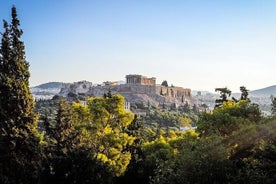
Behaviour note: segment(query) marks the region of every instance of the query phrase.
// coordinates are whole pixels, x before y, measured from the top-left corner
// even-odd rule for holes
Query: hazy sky
[[[19,17],[24,34],[22,39],[25,43],[27,60],[30,64],[31,77],[30,82],[31,86],[51,81],[74,82],[72,81],[86,80],[97,83],[109,80],[113,81],[120,80],[125,80],[125,74],[141,74],[150,77],[156,77],[159,84],[165,79],[170,84],[190,88],[194,90],[206,90],[213,91],[217,87],[227,87],[234,91],[239,91],[239,86],[243,85],[252,90],[276,84],[276,0],[0,0],[0,19],[11,20],[10,12],[13,4],[17,7]],[[0,30],[3,31],[2,25]]]

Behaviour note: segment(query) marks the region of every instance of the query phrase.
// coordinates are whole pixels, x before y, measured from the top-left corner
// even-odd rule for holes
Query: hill
[[[31,88],[49,89],[50,88],[61,88],[62,84],[62,82],[47,82],[49,83],[45,83]]]
[[[58,94],[60,91],[63,83],[61,82],[51,82],[43,84],[33,87],[30,88],[31,92],[33,95],[35,99],[50,99],[54,96]]]
[[[274,86],[271,86],[264,88],[256,90],[251,91],[249,92],[250,96],[263,97],[270,97],[271,95],[276,96],[276,85],[272,85]]]
[[[186,101],[191,103],[191,90],[180,87],[168,87],[157,85],[130,84],[118,84],[116,81],[116,85],[105,84],[101,85],[93,85],[92,82],[86,81],[78,81],[80,82],[68,83],[63,85],[60,91],[59,95],[64,97],[75,96],[103,96],[109,92],[112,94],[120,94],[124,97],[126,101],[132,104],[142,103],[144,104],[148,104],[152,105],[156,107],[162,104],[169,106],[173,104],[177,106],[182,104]]]

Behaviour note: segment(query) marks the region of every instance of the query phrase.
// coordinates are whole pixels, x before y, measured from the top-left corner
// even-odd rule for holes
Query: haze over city
[[[242,1],[234,0],[221,1],[217,0],[210,1],[202,0],[174,0],[170,1],[162,0],[141,0],[137,1],[119,0],[114,1],[110,0],[84,0],[80,1],[74,0],[42,0],[38,1],[32,0],[0,0],[0,18],[10,21],[10,9],[12,5],[16,6],[24,33],[22,38],[25,44],[27,60],[30,64],[31,77],[30,82],[31,86],[52,81],[70,82],[82,80],[86,80],[97,83],[109,80],[124,80],[126,74],[139,74],[157,78],[157,83],[167,80],[171,84],[186,87],[195,90],[206,90],[213,91],[217,87],[227,87],[234,91],[239,91],[239,86],[244,85],[251,90],[269,86],[276,84],[275,80],[276,56],[275,52],[276,44],[276,1],[270,0],[263,1],[253,0],[246,0]],[[2,25],[0,31],[4,31]]]

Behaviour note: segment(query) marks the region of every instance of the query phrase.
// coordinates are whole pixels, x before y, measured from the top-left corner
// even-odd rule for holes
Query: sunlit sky
[[[227,87],[234,91],[239,91],[239,86],[244,85],[251,90],[269,86],[276,84],[276,0],[271,0],[0,0],[0,19],[11,20],[11,9],[12,5],[16,6],[24,33],[22,38],[25,44],[27,60],[30,64],[31,77],[30,82],[31,86],[53,81],[70,82],[86,80],[96,83],[107,81],[125,80],[125,74],[140,74],[150,77],[157,77],[157,83],[167,80],[169,84],[190,88],[194,90],[207,90],[213,92],[216,87]],[[0,30],[3,31],[2,25]]]

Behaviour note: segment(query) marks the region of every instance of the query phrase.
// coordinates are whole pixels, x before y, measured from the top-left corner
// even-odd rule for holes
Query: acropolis
[[[64,84],[61,90],[60,94],[66,97],[68,93],[81,94],[85,94],[89,96],[102,96],[109,91],[113,94],[117,93],[123,95],[128,102],[132,103],[145,102],[149,102],[152,104],[157,106],[163,103],[169,104],[174,103],[180,105],[186,102],[190,102],[191,98],[191,89],[174,86],[164,86],[156,84],[156,77],[151,77],[149,78],[146,76],[134,74],[125,75],[126,79],[126,84],[119,84],[116,82],[104,82],[103,85],[94,85],[90,82],[86,81],[77,82],[72,84]]]

